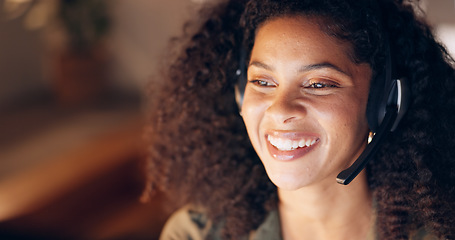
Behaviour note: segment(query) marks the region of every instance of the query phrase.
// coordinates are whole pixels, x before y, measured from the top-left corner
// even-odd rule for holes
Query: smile
[[[290,161],[295,159],[299,159],[314,149],[319,142],[319,138],[314,135],[302,134],[293,132],[283,133],[279,133],[276,132],[268,134],[266,137],[267,141],[267,147],[270,154],[274,159],[281,161]]]
[[[277,148],[278,150],[283,151],[291,151],[296,149],[299,148],[309,147],[316,143],[317,139],[311,138],[304,138],[297,140],[286,139],[277,137],[274,137],[270,135],[268,135],[267,139],[271,145]]]

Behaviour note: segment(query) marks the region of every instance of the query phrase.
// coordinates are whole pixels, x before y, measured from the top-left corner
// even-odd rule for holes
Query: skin
[[[281,17],[272,19],[263,24],[257,31],[248,69],[248,81],[242,107],[242,115],[251,141],[264,166],[271,181],[277,186],[280,200],[279,209],[284,239],[304,239],[304,235],[310,239],[364,239],[370,227],[371,215],[371,198],[367,185],[364,171],[349,186],[343,186],[336,183],[337,174],[352,164],[365,148],[367,142],[368,128],[365,111],[372,72],[369,64],[355,64],[350,57],[351,49],[350,45],[330,37],[321,31],[315,19],[300,17]],[[283,141],[311,141],[312,145],[291,150],[277,146],[276,139]],[[269,135],[275,138],[275,146],[268,140]]]

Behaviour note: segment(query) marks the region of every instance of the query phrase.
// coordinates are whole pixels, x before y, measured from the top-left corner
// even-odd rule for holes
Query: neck
[[[335,181],[323,183],[302,188],[295,191],[288,191],[280,189],[278,191],[280,201],[279,208],[282,227],[282,232],[284,240],[303,239],[365,239],[366,236],[371,226],[371,195],[368,188],[364,170],[353,182],[346,186],[338,184]]]

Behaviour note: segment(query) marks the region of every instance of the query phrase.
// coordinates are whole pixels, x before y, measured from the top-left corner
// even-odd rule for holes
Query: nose
[[[280,91],[272,98],[269,106],[266,111],[266,115],[272,119],[277,123],[281,124],[284,123],[289,123],[301,119],[305,117],[307,113],[307,109],[305,105],[305,101],[304,97],[300,93],[297,87],[297,89],[286,90]]]

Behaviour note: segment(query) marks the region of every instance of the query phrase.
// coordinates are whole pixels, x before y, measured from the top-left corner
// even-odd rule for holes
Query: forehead
[[[250,60],[254,61],[258,60],[272,65],[280,63],[285,64],[308,64],[331,63],[348,72],[357,65],[351,57],[351,45],[334,37],[330,36],[321,30],[319,19],[299,16],[295,17],[277,17],[267,21],[259,27],[256,33],[255,42],[252,51]],[[278,59],[283,60],[287,62],[277,62]]]
[[[282,17],[275,17],[268,20],[261,24],[256,31],[254,47],[260,45],[269,48],[277,48],[280,46],[293,47],[297,50],[320,50],[329,51],[347,57],[351,62],[355,62],[353,57],[353,47],[349,42],[341,40],[328,34],[322,30],[322,25],[327,23],[327,21],[317,17],[295,16],[286,16]]]

